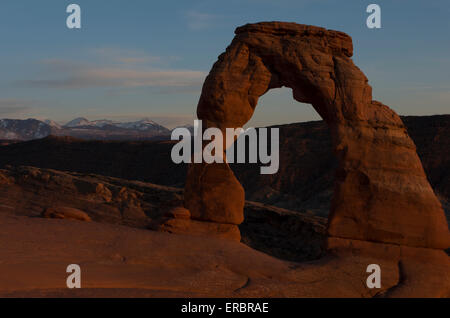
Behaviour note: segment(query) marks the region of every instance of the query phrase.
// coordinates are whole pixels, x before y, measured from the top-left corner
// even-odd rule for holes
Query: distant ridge
[[[25,141],[43,138],[50,135],[61,136],[70,136],[88,140],[147,140],[170,135],[170,130],[147,117],[140,120],[132,122],[121,122],[104,119],[91,121],[84,117],[78,117],[62,125],[50,119],[42,121],[35,119],[28,119],[24,120],[14,119],[0,119],[0,140],[20,140]]]

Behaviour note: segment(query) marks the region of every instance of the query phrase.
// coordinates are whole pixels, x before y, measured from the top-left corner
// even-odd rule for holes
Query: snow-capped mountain
[[[51,127],[58,129],[61,129],[62,127],[61,125],[54,121],[49,119],[45,119],[47,120],[43,120],[45,121],[43,122]]]
[[[119,122],[115,122],[111,120],[104,119],[91,121],[83,117],[79,117],[65,124],[63,127],[67,128],[84,127],[97,127],[101,128],[109,125],[113,125],[111,126],[122,124]]]
[[[105,119],[99,120],[90,121],[83,117],[79,117],[67,123],[62,127],[69,128],[101,128],[108,127],[108,129],[113,128],[111,126],[119,128],[137,130],[143,131],[148,130],[159,131],[162,133],[168,132],[168,129],[151,120],[147,118],[138,121],[132,122],[117,122],[110,120]]]
[[[43,138],[47,136],[52,133],[52,127],[45,123],[41,121],[34,119],[21,120],[11,119],[0,119],[0,139],[17,140],[26,140]]]
[[[117,127],[128,129],[134,129],[142,131],[151,129],[152,130],[160,131],[160,132],[164,133],[168,133],[169,131],[168,129],[151,120],[147,118],[134,122],[130,122],[120,123],[116,124]]]
[[[92,121],[91,120],[90,125],[93,126],[97,127],[102,128],[109,125],[115,126],[114,125],[120,124],[121,123],[110,121],[112,120],[101,119],[103,120],[98,120]]]
[[[85,118],[81,117],[74,119],[65,124],[63,127],[70,128],[84,126],[88,126],[92,123],[90,121]]]
[[[85,139],[116,140],[143,140],[157,137],[170,135],[170,130],[147,118],[134,122],[120,122],[104,119],[91,121],[83,117],[80,117],[70,121],[64,125],[60,125],[54,121],[49,119],[41,121],[35,119],[21,120],[14,120],[6,119],[0,120],[0,139],[17,140],[27,140],[43,138],[51,134],[61,136],[70,136]]]

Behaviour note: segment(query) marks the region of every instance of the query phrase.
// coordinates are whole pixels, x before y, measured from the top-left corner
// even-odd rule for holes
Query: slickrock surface
[[[338,160],[337,171],[327,233],[332,237],[437,249],[447,249],[450,245],[450,235],[442,207],[427,179],[414,145],[398,115],[387,106],[372,100],[372,90],[366,77],[351,59],[353,52],[351,38],[346,34],[317,27],[279,22],[265,22],[239,27],[231,44],[214,65],[204,84],[197,110],[198,118],[203,120],[206,127],[219,127],[225,133],[225,128],[242,126],[252,117],[259,97],[272,88],[284,86],[292,88],[294,97],[297,101],[311,104],[330,127],[333,148]],[[193,164],[189,169],[186,183],[185,206],[189,209],[193,219],[228,224],[238,224],[243,218],[244,197],[242,187],[236,179],[227,164]]]
[[[41,297],[45,296],[62,297],[261,297],[361,297],[384,296],[449,296],[448,257],[441,252],[435,250],[394,246],[377,248],[377,243],[370,246],[376,253],[367,254],[356,244],[354,253],[330,255],[315,262],[296,263],[279,260],[252,249],[241,243],[218,239],[163,233],[117,225],[94,222],[86,222],[7,215],[0,214],[0,297]],[[382,269],[382,288],[369,290],[365,285],[367,264],[379,264]],[[66,289],[66,269],[69,264],[78,264],[81,268],[81,290]]]

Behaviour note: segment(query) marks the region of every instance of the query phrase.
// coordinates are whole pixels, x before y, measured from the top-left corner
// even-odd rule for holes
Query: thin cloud
[[[19,81],[17,84],[24,86],[43,88],[72,89],[103,87],[108,88],[156,87],[169,87],[173,88],[194,87],[200,87],[206,75],[203,71],[181,70],[137,69],[127,67],[95,67],[91,65],[75,63],[71,61],[55,60],[46,60],[44,63],[52,74],[52,78],[44,78],[25,80]]]
[[[0,99],[0,115],[1,117],[8,116],[19,116],[24,114],[32,110],[31,104],[32,106],[33,102],[32,101],[17,99]]]
[[[170,115],[166,116],[152,116],[151,119],[166,127],[167,128],[171,129],[182,126],[187,125],[193,125],[195,117],[192,115]]]
[[[89,51],[104,61],[116,63],[131,64],[160,64],[170,59],[166,57],[156,56],[150,55],[145,52],[138,50],[133,50],[117,48],[107,47],[102,48],[96,48]]]
[[[185,13],[185,15],[187,19],[187,27],[193,30],[199,30],[208,28],[214,24],[214,23],[219,17],[216,15],[201,12],[194,10],[190,10]]]
[[[159,57],[121,57],[117,58],[117,61],[126,64],[135,64],[150,63],[153,61],[158,61],[160,60]]]

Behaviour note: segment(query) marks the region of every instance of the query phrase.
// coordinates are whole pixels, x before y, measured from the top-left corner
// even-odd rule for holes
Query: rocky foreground
[[[84,174],[31,167],[11,167],[0,170],[0,214],[6,214],[36,218],[47,217],[85,220],[144,229],[152,228],[152,223],[162,217],[174,207],[182,205],[183,190],[176,188],[91,174]],[[246,221],[241,225],[242,241],[254,248],[283,259],[298,261],[316,259],[323,255],[326,219],[253,202],[247,202],[245,207]],[[75,211],[82,211],[81,216]]]
[[[0,172],[0,296],[111,297],[342,297],[449,296],[450,277],[448,257],[442,251],[336,239],[328,242],[329,253],[325,257],[325,219],[250,202],[245,205],[246,221],[241,225],[242,243],[208,237],[155,232],[148,229],[154,219],[159,218],[180,202],[183,192],[179,189],[115,178],[28,167],[10,167]],[[70,290],[66,288],[66,267],[70,264],[80,264],[82,271],[82,290]],[[366,288],[366,266],[374,262],[382,267],[382,289]],[[91,221],[80,221],[72,214],[66,214],[61,207],[72,208],[87,215]],[[62,209],[59,216],[45,214],[49,208]]]

